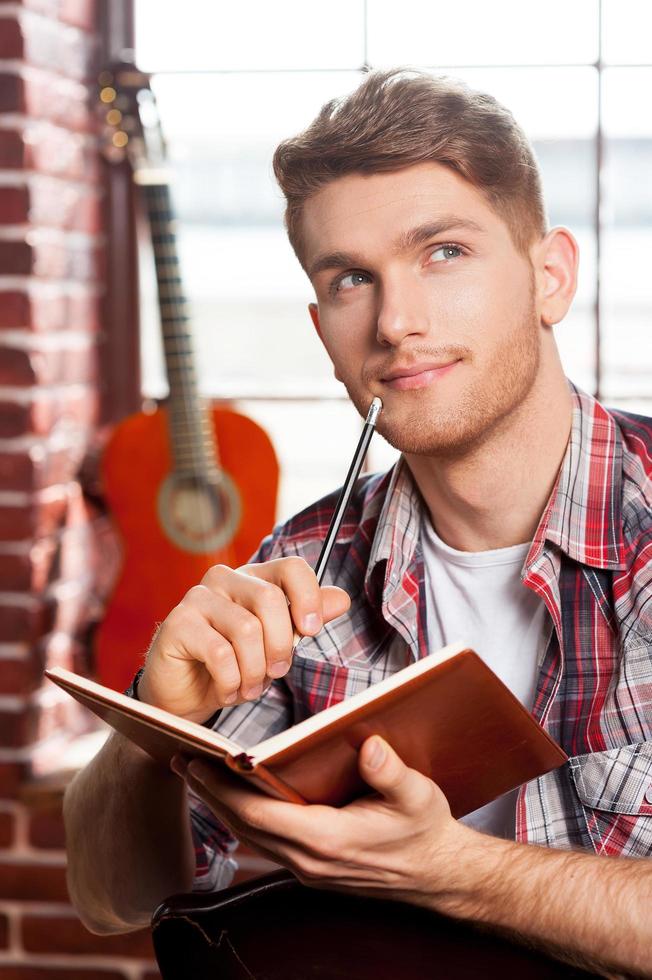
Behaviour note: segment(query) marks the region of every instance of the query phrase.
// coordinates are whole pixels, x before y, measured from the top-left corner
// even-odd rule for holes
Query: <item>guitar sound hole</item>
[[[171,473],[161,485],[158,497],[158,514],[163,531],[176,546],[186,551],[197,553],[211,552],[227,547],[231,542],[240,523],[241,507],[238,491],[226,473],[221,473],[219,481],[213,483],[203,479],[196,479]]]

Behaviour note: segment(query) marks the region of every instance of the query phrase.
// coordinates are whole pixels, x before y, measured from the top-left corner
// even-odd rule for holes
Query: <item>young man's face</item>
[[[505,224],[492,210],[476,188],[445,166],[426,162],[394,173],[367,176],[355,174],[336,179],[307,200],[302,218],[305,263],[319,302],[310,311],[336,372],[361,414],[365,415],[373,396],[380,395],[384,406],[378,428],[393,445],[404,452],[432,455],[464,452],[524,401],[533,388],[540,364],[542,326],[535,304],[535,279],[531,263],[517,252]]]

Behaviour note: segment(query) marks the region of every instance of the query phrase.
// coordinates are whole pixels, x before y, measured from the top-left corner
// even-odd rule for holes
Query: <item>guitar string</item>
[[[167,185],[150,185],[146,188],[149,198],[149,216],[156,270],[164,347],[170,392],[170,404],[168,415],[170,426],[170,437],[177,470],[181,473],[181,478],[187,482],[187,455],[190,463],[190,485],[196,492],[191,498],[191,506],[196,507],[200,535],[206,538],[215,523],[212,501],[208,497],[210,493],[211,472],[218,457],[217,440],[207,408],[200,400],[190,325],[174,231],[172,227],[173,217],[170,191]],[[162,285],[173,295],[166,300],[164,312],[161,293]],[[179,441],[183,439],[190,452],[179,452]],[[162,245],[170,246],[168,257],[163,254]],[[178,412],[179,400],[183,406],[180,419]]]

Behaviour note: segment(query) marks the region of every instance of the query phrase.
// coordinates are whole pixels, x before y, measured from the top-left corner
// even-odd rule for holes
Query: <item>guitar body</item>
[[[254,421],[227,408],[208,409],[219,448],[221,473],[230,486],[231,501],[211,528],[210,488],[190,480],[175,487],[170,448],[167,409],[159,406],[152,414],[138,413],[118,424],[105,451],[102,467],[103,489],[123,546],[123,566],[96,636],[96,660],[98,681],[116,690],[124,690],[143,661],[156,627],[212,565],[220,563],[236,566],[245,563],[274,524],[278,481],[278,463],[269,437]]]

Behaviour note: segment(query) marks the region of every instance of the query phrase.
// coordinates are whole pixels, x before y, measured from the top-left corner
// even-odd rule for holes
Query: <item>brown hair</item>
[[[437,162],[454,170],[484,193],[487,202],[508,227],[516,249],[525,256],[532,242],[546,233],[547,221],[539,168],[531,144],[510,112],[491,95],[473,90],[458,79],[411,70],[395,69],[388,71],[372,71],[349,96],[326,103],[310,126],[298,135],[282,142],[276,149],[273,160],[274,173],[287,201],[285,220],[289,238],[300,262],[304,255],[300,218],[305,201],[326,184],[346,174],[392,172],[425,161]]]

